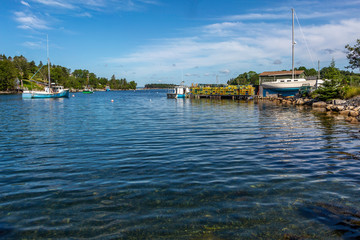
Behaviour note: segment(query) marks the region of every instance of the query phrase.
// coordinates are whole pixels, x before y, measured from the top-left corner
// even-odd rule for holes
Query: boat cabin
[[[259,75],[259,81],[260,83],[269,82],[275,82],[288,79],[292,79],[292,71],[267,71],[269,72],[264,72]],[[305,75],[304,70],[297,70],[295,71],[294,72],[294,79],[304,79],[305,77]]]

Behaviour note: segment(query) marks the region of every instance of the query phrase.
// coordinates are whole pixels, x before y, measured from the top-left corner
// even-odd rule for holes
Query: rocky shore
[[[326,102],[308,98],[284,97],[262,97],[258,98],[259,100],[270,101],[282,105],[291,105],[308,106],[312,108],[317,111],[327,112],[331,114],[338,114],[344,116],[346,121],[353,123],[360,123],[360,96],[358,96],[348,100],[343,100],[337,99]]]

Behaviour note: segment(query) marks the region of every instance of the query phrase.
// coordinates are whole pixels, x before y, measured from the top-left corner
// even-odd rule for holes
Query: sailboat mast
[[[49,53],[48,38],[48,34],[47,37],[47,52],[48,66],[48,74],[49,86],[49,90],[51,86],[50,77],[50,64]]]
[[[295,45],[294,36],[294,10],[292,7],[292,81],[294,78],[294,49]]]

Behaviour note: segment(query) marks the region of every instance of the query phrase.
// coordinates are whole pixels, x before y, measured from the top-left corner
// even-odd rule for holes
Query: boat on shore
[[[260,74],[261,79],[262,77],[262,81],[261,86],[262,84],[263,88],[276,90],[276,89],[280,91],[283,90],[285,91],[286,89],[293,90],[298,89],[303,86],[310,86],[312,87],[323,82],[322,80],[318,80],[314,79],[309,80],[304,77],[302,77],[304,71],[294,71],[294,75],[298,77],[292,79],[292,71],[276,71],[274,72],[264,72]],[[271,80],[267,79],[271,78]]]
[[[294,37],[294,9],[292,9],[292,71],[280,71],[264,72],[259,75],[260,79],[260,84],[264,92],[264,96],[266,96],[266,93],[271,94],[281,94],[284,96],[291,96],[297,93],[301,87],[317,87],[324,82],[318,78],[312,79],[307,79],[305,76],[304,71],[300,70],[295,70],[294,65],[294,49],[296,43]]]
[[[69,96],[69,89],[65,89],[63,88],[65,87],[56,85],[53,83],[51,83],[50,70],[50,63],[49,54],[47,53],[48,57],[48,84],[43,91],[39,90],[31,91],[27,90],[23,91],[22,96],[23,99],[42,98],[68,98]],[[48,53],[48,48],[47,46],[47,51]],[[34,77],[36,73],[32,76]]]

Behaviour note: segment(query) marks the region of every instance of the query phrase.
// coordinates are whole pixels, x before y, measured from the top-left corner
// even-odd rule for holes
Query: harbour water
[[[328,115],[294,107],[277,106],[273,104],[224,100],[192,99],[167,99],[165,90],[146,91],[122,91],[96,92],[91,95],[76,93],[68,99],[34,99],[22,100],[20,95],[0,96],[0,238],[5,239],[174,239],[357,239],[360,235],[360,127]]]

